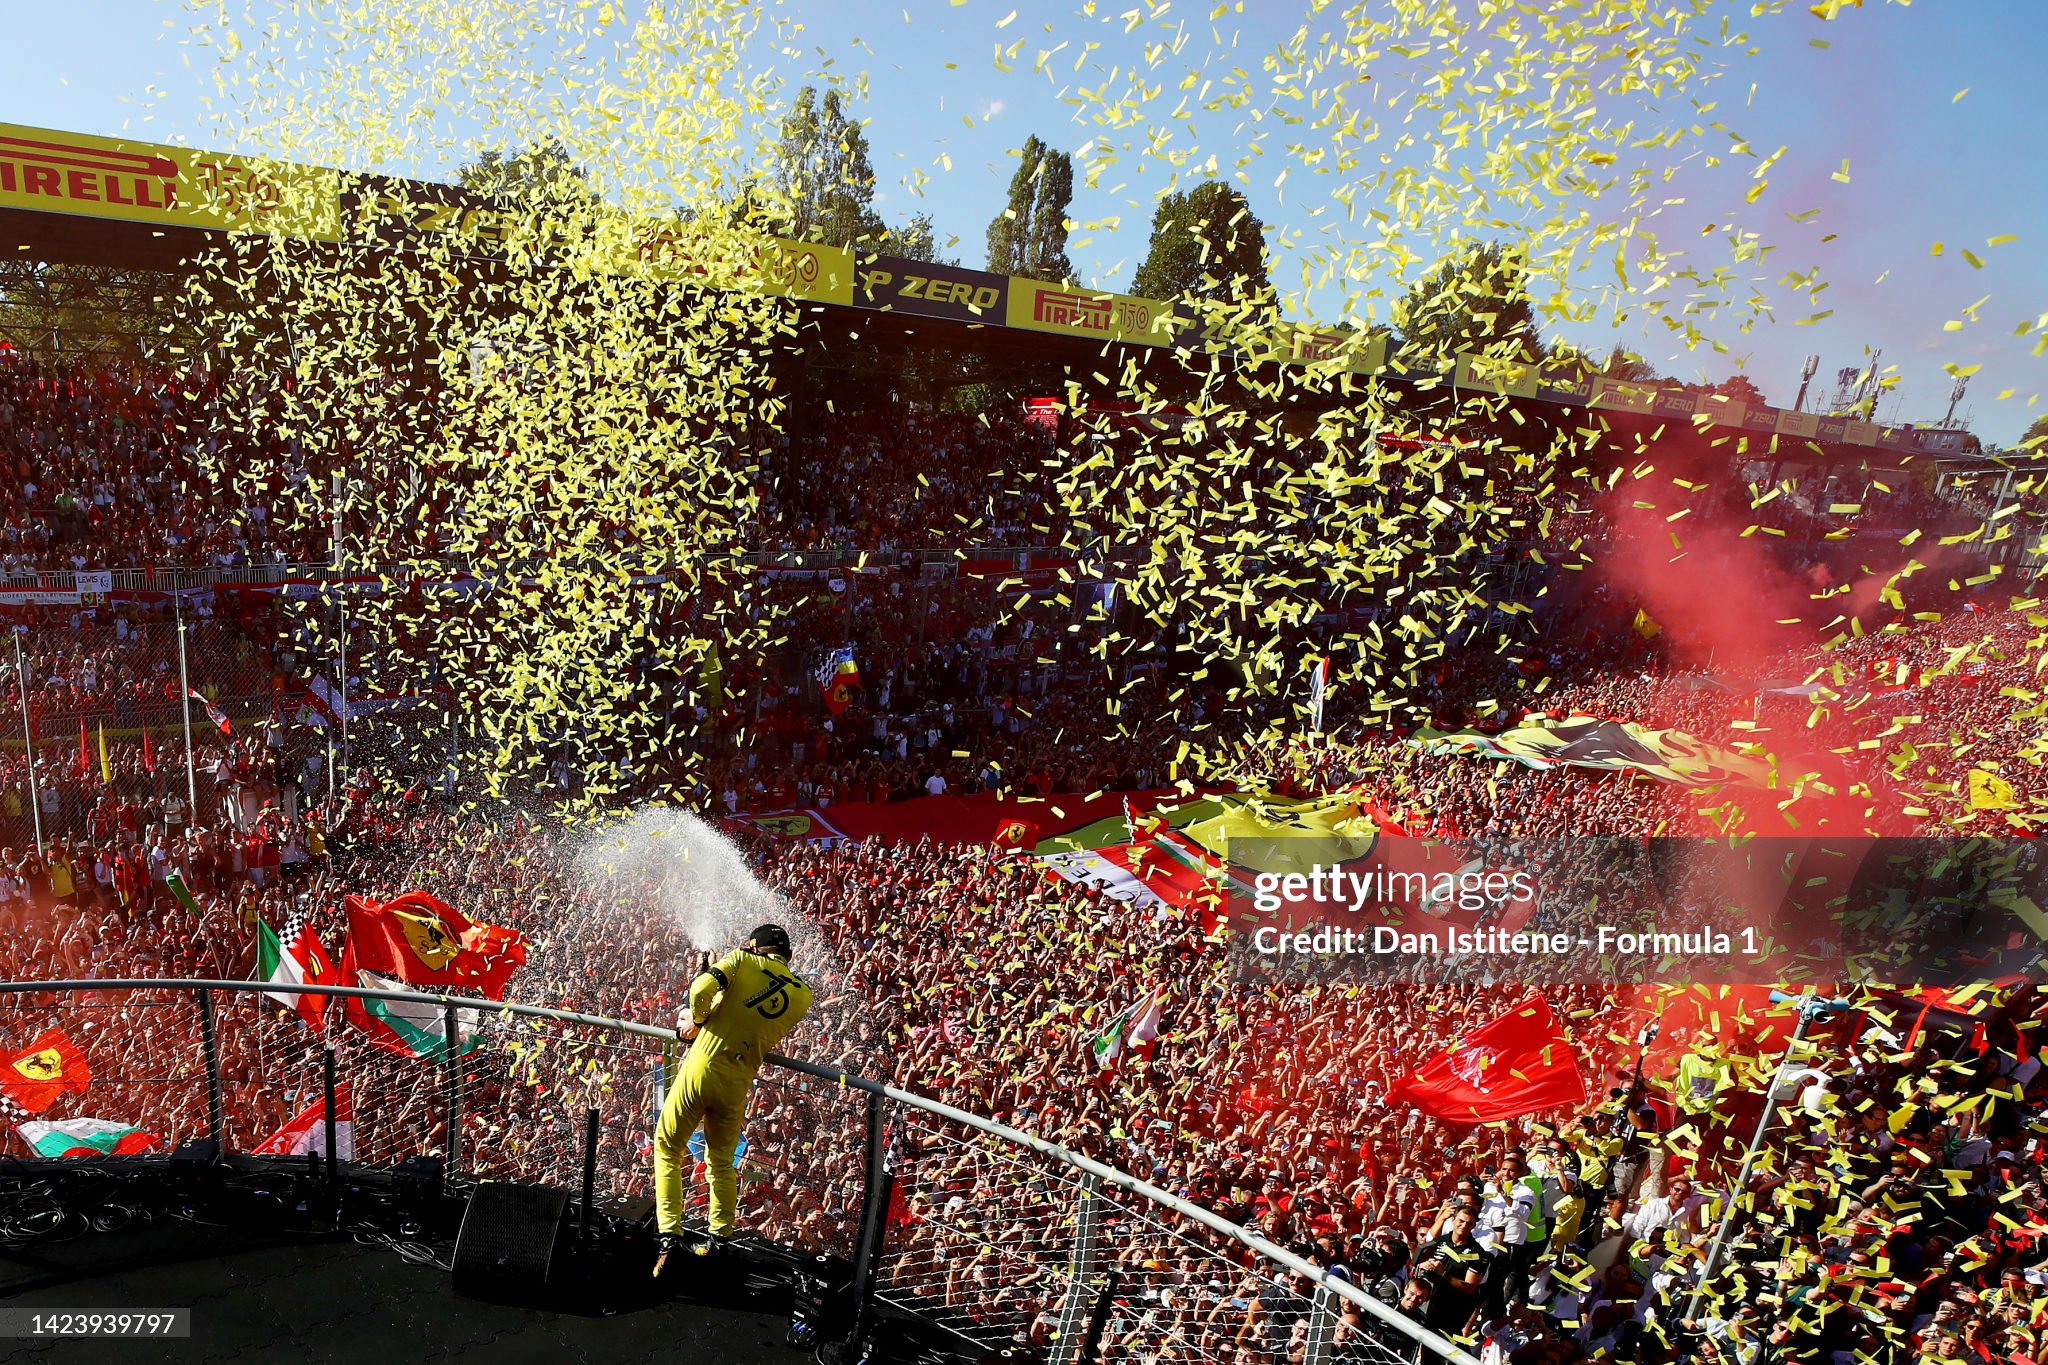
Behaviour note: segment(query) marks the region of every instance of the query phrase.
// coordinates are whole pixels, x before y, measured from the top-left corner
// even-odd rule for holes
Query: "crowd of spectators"
[[[1054,445],[1054,433],[1019,418],[917,411],[894,405],[841,412],[837,407],[809,413],[802,429],[769,434],[758,451],[756,543],[763,549],[881,553],[972,544],[995,546],[1044,544],[1056,538],[1041,505],[1025,500],[1013,484],[1017,471],[1034,466]]]
[[[2008,1032],[1977,1053],[1880,1014],[1799,1059],[1820,1085],[1782,1092],[1777,1138],[1745,1189],[1733,1190],[1736,1097],[1769,1089],[1767,1059],[1740,1062],[1727,1113],[1678,1111],[1663,1067],[1631,1095],[1625,1070],[1643,999],[1608,987],[1557,985],[1548,994],[1584,1048],[1592,1106],[1473,1129],[1383,1101],[1391,1081],[1522,997],[1517,984],[1340,989],[1243,980],[1198,924],[1050,879],[1030,860],[940,847],[757,843],[748,857],[803,925],[800,967],[822,986],[816,1026],[791,1046],[984,1113],[1135,1173],[1305,1254],[1437,1331],[1499,1342],[1521,1360],[2032,1359],[2044,1307],[2041,1068]],[[86,813],[121,831],[132,821],[191,889],[196,915],[157,881],[61,895],[60,857],[15,874],[4,933],[10,975],[249,975],[256,917],[278,928],[302,902],[338,938],[338,896],[425,885],[543,944],[518,986],[522,999],[661,1020],[677,1009],[692,947],[670,904],[634,877],[593,882],[575,852],[585,835],[538,818],[488,824],[364,779],[288,821],[258,785],[252,828],[208,861],[236,820],[227,801],[200,812],[200,837],[169,840],[164,794],[124,760],[116,787]],[[903,1202],[891,1220],[889,1281],[984,1337],[1042,1351],[1058,1321],[1062,1241],[1013,1165],[977,1151],[963,1133],[914,1128],[897,1155]],[[1307,1319],[1302,1288],[1159,1214],[1120,1205],[1113,1244],[1127,1286],[1108,1329],[1123,1360],[1265,1364],[1301,1358]],[[856,1120],[841,1101],[769,1083],[748,1132],[763,1179],[747,1185],[758,1231],[811,1245],[845,1247],[858,1211]],[[473,1061],[466,1149],[481,1169],[531,1173],[573,1162],[573,1115],[591,1093],[575,1049],[543,1069],[512,1046]],[[255,1004],[238,1004],[222,1034],[244,1142],[287,1120],[303,1093],[249,1080],[310,1046],[310,1031]],[[365,1157],[388,1158],[441,1141],[436,1109],[391,1059],[352,1051],[360,1105],[382,1087],[392,1107],[382,1120],[359,1107]],[[1586,802],[1603,778],[1523,772],[1493,786],[1491,820],[1539,810],[1560,780],[1605,832],[1641,832],[1642,804]],[[1170,990],[1158,1044],[1104,1071],[1086,1045],[1108,1019],[1157,984]],[[135,1054],[101,1063],[111,1076],[191,1074],[192,1027],[162,1007]],[[199,1121],[194,1095],[114,1083],[104,1104],[138,1106],[120,1117],[173,1134]],[[1691,1276],[1732,1192],[1736,1206],[1728,1250],[1704,1306],[1689,1308]],[[1384,1360],[1390,1329],[1352,1309],[1339,1326],[1340,1360]],[[610,1108],[615,1123],[638,1127],[646,1097],[626,1078]],[[305,837],[290,870],[234,849]],[[2024,990],[2006,1007],[2024,1019],[2039,1003]]]
[[[1396,1078],[1524,997],[1517,983],[1348,988],[1249,978],[1201,922],[1057,880],[1029,858],[922,843],[841,847],[755,838],[746,863],[801,926],[798,968],[820,985],[819,1012],[789,1047],[992,1116],[1134,1173],[1291,1248],[1425,1326],[1525,1362],[2041,1361],[2048,1317],[2047,1091],[2033,1038],[2044,1008],[2032,986],[1991,997],[1988,1032],[1928,1030],[1882,997],[1800,1054],[1800,1085],[1772,1084],[1774,1054],[1737,1050],[1719,1092],[1684,1094],[1667,1058],[1631,1077],[1645,996],[1609,985],[1555,983],[1547,995],[1580,1044],[1590,1103],[1483,1127],[1454,1125],[1385,1098]],[[432,889],[476,919],[520,928],[535,949],[513,992],[532,1002],[664,1023],[674,1016],[698,946],[659,879],[643,871],[595,878],[581,852],[596,835],[541,808],[482,816],[427,782],[395,741],[344,780],[323,770],[325,738],[255,701],[229,737],[200,728],[189,780],[162,610],[126,607],[25,636],[21,709],[43,739],[33,780],[18,750],[0,759],[0,975],[249,977],[258,922],[277,930],[299,912],[337,944],[342,895]],[[1481,716],[1469,698],[1514,695],[1511,678],[1447,670],[1406,720],[1332,698],[1333,734],[1232,747],[1229,774],[1286,792],[1360,791],[1393,815],[1460,838],[1556,839],[1721,831],[1726,813],[1682,785],[1569,768],[1540,772],[1426,753],[1409,742],[1414,719],[1499,726],[1543,708],[1677,726],[1707,741],[1854,759],[1828,781],[1861,829],[1966,831],[2042,805],[2036,740],[2011,724],[2039,651],[2027,615],[1965,612],[1786,658],[1780,676],[1733,687],[1621,639],[1598,665]],[[1041,795],[1155,788],[1185,776],[1176,741],[1237,715],[1225,680],[1105,661],[1106,642],[1134,618],[1059,580],[999,591],[969,572],[795,582],[790,659],[740,682],[706,727],[699,784],[660,792],[706,815],[997,789]],[[201,494],[166,376],[72,376],[0,369],[0,450],[17,477],[4,509],[15,564],[319,557],[319,547],[271,537],[260,506]],[[997,1158],[964,1132],[910,1123],[900,1140],[884,1280],[984,1340],[1042,1356],[1060,1315],[1065,1228],[1046,1205],[1049,1172]],[[900,549],[949,541],[962,518],[985,544],[1034,543],[1026,509],[990,513],[987,485],[1038,433],[944,416],[823,420],[764,456],[762,536],[789,549]],[[1124,1285],[1108,1324],[1106,1357],[1152,1365],[1279,1365],[1303,1358],[1311,1319],[1303,1286],[1193,1225],[1119,1201],[1109,1244]],[[645,1129],[651,1054],[570,1045],[541,1051],[516,1031],[489,1025],[467,1074],[463,1149],[482,1172],[568,1180],[584,1105],[631,1134]],[[0,1044],[60,1021],[94,1058],[93,1111],[175,1139],[203,1122],[197,1067],[198,1021],[177,1000],[9,996]],[[845,1098],[769,1078],[749,1128],[748,1218],[763,1236],[843,1251],[859,1216],[858,1117]],[[304,1103],[321,1038],[259,996],[225,1003],[220,1042],[235,1144],[258,1141]],[[356,1097],[361,1157],[388,1161],[445,1143],[436,1088],[415,1065],[361,1049],[337,1023]],[[208,667],[239,658],[272,696],[306,675],[279,626],[206,622]],[[1168,994],[1158,1041],[1104,1069],[1087,1043],[1154,987]],[[1408,1348],[1379,1318],[1346,1306],[1335,1331],[1338,1360],[1383,1362]],[[847,708],[828,713],[809,674],[822,648],[853,644],[863,680]],[[48,741],[76,713],[116,731],[105,758]],[[1775,1115],[1766,1157],[1738,1183],[1739,1151],[1762,1103]],[[1730,1231],[1697,1309],[1692,1292],[1723,1221]],[[644,1171],[628,1162],[607,1170],[615,1194],[639,1188]],[[563,770],[537,796],[574,788]]]
[[[0,569],[96,569],[135,565],[239,567],[323,559],[325,549],[272,525],[267,498],[285,490],[238,479],[234,445],[205,432],[214,387],[204,376],[162,369],[74,365],[53,369],[17,360],[0,364],[0,462],[8,474],[0,491]],[[216,474],[202,469],[202,454],[217,459]]]

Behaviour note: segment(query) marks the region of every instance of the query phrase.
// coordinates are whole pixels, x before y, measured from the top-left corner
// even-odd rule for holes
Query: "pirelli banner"
[[[797,300],[1056,335],[1099,344],[1142,345],[1351,376],[1388,373],[1384,339],[1293,322],[1252,330],[1178,314],[1165,302],[825,245],[629,218],[599,204],[588,242],[559,242],[563,257],[581,256],[599,271],[641,272],[716,288],[751,288]],[[558,230],[535,220],[532,208],[441,185],[147,142],[0,123],[0,208],[122,221],[157,229],[264,233],[303,239],[365,241],[394,246],[457,238],[459,252],[487,259],[520,251],[520,233]],[[1459,390],[1689,422],[1784,441],[1837,443],[1911,453],[1919,448],[1912,432],[1850,419],[1751,406],[1687,387],[1615,381],[1567,369],[1464,356],[1450,377]],[[1433,372],[1390,376],[1433,386],[1445,376]]]
[[[124,139],[111,139],[0,123],[0,207],[62,213],[173,228],[275,231],[289,236],[334,240],[340,227],[339,173],[326,169]]]
[[[1174,341],[1170,309],[1159,301],[1010,277],[1006,313],[1008,326],[1089,340],[1164,345]]]
[[[468,238],[468,249],[488,254],[512,231],[520,212],[516,207],[484,200],[459,188],[159,144],[0,124],[0,207],[138,223],[157,228],[268,233],[292,238],[337,241],[343,237],[401,244],[447,234]],[[730,273],[754,273],[765,291],[822,303],[853,303],[852,253],[842,248],[774,239],[766,247],[750,243]],[[619,223],[618,263],[679,279],[716,273],[684,254],[696,248],[656,225]]]
[[[965,322],[1003,326],[1008,324],[1007,302],[1011,285],[1026,283],[986,272],[877,254],[863,255],[858,258],[852,302],[864,308]]]

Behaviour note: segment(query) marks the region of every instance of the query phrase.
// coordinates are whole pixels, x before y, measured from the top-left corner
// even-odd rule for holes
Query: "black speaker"
[[[453,1289],[464,1296],[502,1303],[529,1304],[550,1286],[551,1277],[560,1270],[570,1194],[562,1189],[504,1182],[489,1182],[478,1185],[471,1195],[457,1237],[451,1269]]]
[[[398,1163],[391,1171],[393,1189],[403,1197],[423,1207],[440,1198],[443,1188],[443,1163],[439,1157],[416,1155]]]
[[[212,1138],[189,1138],[180,1142],[171,1154],[170,1159],[174,1166],[186,1167],[193,1166],[210,1166],[219,1162],[220,1148],[218,1141]]]
[[[788,1346],[815,1348],[827,1340],[841,1339],[850,1328],[854,1315],[851,1297],[852,1266],[839,1258],[821,1255],[795,1267],[791,1322],[785,1340]]]

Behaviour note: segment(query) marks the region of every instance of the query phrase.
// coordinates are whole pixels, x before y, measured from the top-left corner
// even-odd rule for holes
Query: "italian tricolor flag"
[[[74,1118],[52,1122],[30,1121],[17,1125],[16,1131],[39,1155],[47,1158],[88,1157],[139,1153],[160,1145],[160,1140],[154,1135],[127,1124],[96,1118]]]
[[[433,1002],[344,996],[345,1018],[365,1033],[368,1043],[381,1049],[433,1062],[474,1051],[482,1042],[475,1035],[475,1011],[456,1010],[457,1038],[452,1046],[447,1035],[445,1006]],[[345,947],[343,963],[344,980],[352,975],[362,988],[381,991],[405,992],[410,988],[402,981],[354,968],[352,947]]]
[[[313,1152],[326,1153],[326,1105],[324,1097],[318,1099],[253,1150],[257,1154],[298,1156]],[[344,1161],[353,1159],[352,1095],[349,1085],[344,1082],[335,1086],[335,1156]]]
[[[258,920],[257,978],[286,989],[263,992],[270,998],[299,1013],[308,1025],[318,1030],[323,1024],[329,997],[323,994],[301,992],[290,988],[305,984],[335,984],[340,977],[304,912],[295,912],[280,933]]]
[[[1156,1042],[1162,1018],[1165,995],[1163,989],[1155,987],[1136,1003],[1119,1013],[1092,1042],[1091,1049],[1099,1067],[1106,1070],[1118,1065],[1127,1047],[1141,1049],[1149,1057],[1152,1044]]]

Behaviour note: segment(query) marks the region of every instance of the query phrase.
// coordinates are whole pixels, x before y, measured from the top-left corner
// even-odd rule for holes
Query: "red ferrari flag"
[[[1000,816],[990,839],[992,847],[999,849],[1027,850],[1036,846],[1040,838],[1040,826],[1035,822],[1015,816]]]
[[[83,1052],[58,1028],[45,1030],[26,1048],[19,1051],[0,1051],[0,1095],[31,1115],[42,1113],[64,1093],[83,1094],[92,1076]]]
[[[1388,1105],[1407,1104],[1445,1121],[1464,1123],[1492,1122],[1556,1108],[1585,1105],[1587,1094],[1576,1055],[1549,1003],[1539,992],[1504,1015],[1467,1034],[1388,1089]]]
[[[353,895],[346,900],[350,943],[358,967],[418,986],[456,986],[478,989],[491,1000],[502,1000],[510,975],[527,960],[527,946],[523,935],[508,927],[474,922],[431,895],[414,890],[378,906]]]

